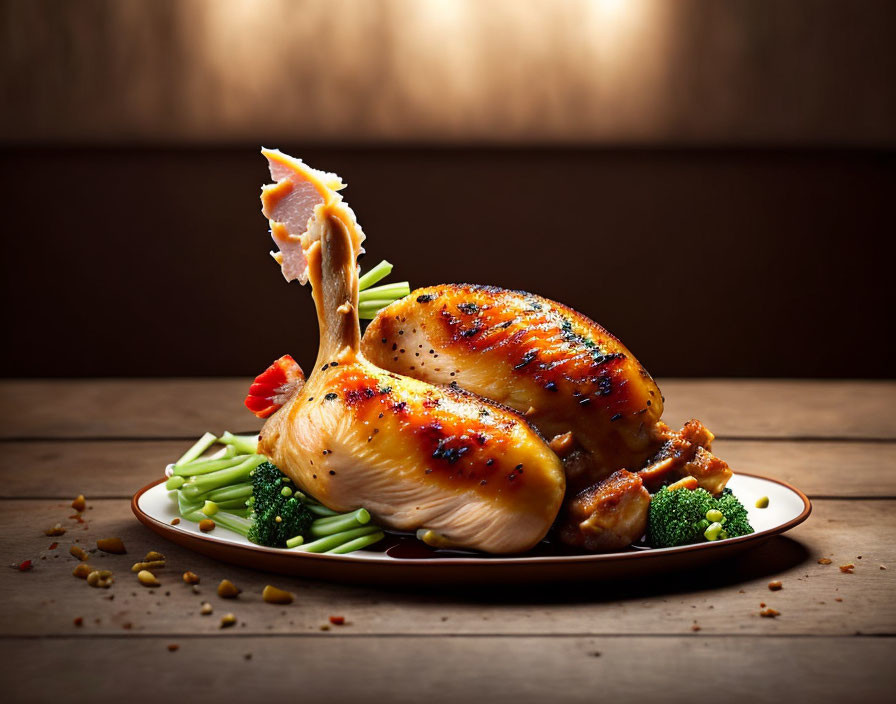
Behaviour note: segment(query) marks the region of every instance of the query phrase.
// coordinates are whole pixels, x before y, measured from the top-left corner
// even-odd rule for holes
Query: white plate
[[[747,536],[672,548],[632,550],[618,553],[491,556],[468,553],[445,554],[420,551],[425,558],[407,556],[395,557],[381,550],[367,549],[344,555],[315,554],[292,550],[261,547],[220,526],[210,533],[202,533],[196,524],[183,520],[176,526],[170,522],[179,516],[176,503],[171,499],[162,479],[142,489],[133,497],[132,508],[137,518],[151,529],[176,543],[223,561],[266,570],[315,578],[372,583],[420,583],[532,581],[603,579],[637,575],[658,571],[683,569],[722,558],[760,543],[799,524],[810,515],[811,505],[807,497],[797,489],[783,482],[747,474],[735,474],[727,485],[747,508],[754,533]],[[768,509],[755,509],[756,500],[765,495],[769,498]]]

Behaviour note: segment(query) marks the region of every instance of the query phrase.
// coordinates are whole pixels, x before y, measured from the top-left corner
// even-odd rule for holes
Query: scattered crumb
[[[176,517],[172,519],[170,523],[172,525],[178,525],[180,522],[180,518]]]
[[[844,601],[843,600],[843,598],[839,597],[835,597],[835,601],[840,602]]]
[[[177,644],[168,644],[167,646],[167,650],[171,652],[174,652],[178,650],[180,646]]]
[[[241,590],[234,585],[230,580],[224,579],[219,584],[217,588],[217,593],[219,597],[229,599],[235,598],[240,594]]]
[[[48,548],[48,550],[55,550],[58,546],[58,542],[53,542]]]
[[[850,574],[854,573],[855,566],[852,562],[848,564],[842,565],[841,564],[839,568],[842,573]]]
[[[320,626],[320,630],[323,631],[328,631],[330,630],[330,626],[328,624],[324,624]]]
[[[780,612],[775,609],[771,608],[765,608],[759,612],[761,617],[774,618],[780,615]]]
[[[828,558],[819,558],[817,562],[822,565],[828,565],[832,564],[832,560]]]
[[[66,530],[60,523],[56,523],[55,525],[45,530],[44,534],[51,537],[60,536],[65,534]]]
[[[126,622],[122,624],[122,628],[126,630],[131,630],[133,626],[134,625],[130,622]]]
[[[191,571],[186,571],[188,572],[184,572],[182,578],[185,583],[190,585],[199,584],[200,579],[198,575]]]
[[[698,624],[694,624],[691,626],[691,630],[695,632],[697,632],[701,630],[701,628]]]
[[[739,591],[738,589],[738,593],[744,594],[745,592],[745,590],[741,589]]]
[[[775,580],[768,583],[769,590],[773,591],[777,591],[782,589],[784,584],[779,580]]]
[[[331,624],[336,625],[345,625],[345,620],[344,616],[330,616],[328,620]]]
[[[247,660],[251,660],[252,658],[252,653],[247,653],[245,654],[244,655],[244,659]]]
[[[200,609],[200,615],[209,615],[213,613],[213,608],[211,604],[207,602],[203,602]]]
[[[73,620],[73,624],[78,627],[81,627],[83,624],[83,617],[77,617]]]
[[[33,569],[33,564],[31,560],[25,560],[17,565],[17,569],[22,572],[29,571]]]
[[[220,628],[226,628],[234,626],[237,622],[236,617],[232,613],[228,613],[223,616],[221,620]]]
[[[83,494],[76,497],[71,503],[72,508],[79,512],[83,512],[86,508],[86,500]]]
[[[126,549],[122,540],[116,536],[111,538],[103,538],[96,541],[97,548],[102,552],[114,554],[126,554]]]
[[[766,607],[766,603],[764,602],[760,602],[760,608],[764,608]]]
[[[590,656],[595,657],[599,657],[603,654],[599,651],[593,651],[589,653]]]
[[[887,568],[884,564],[880,564],[879,567],[880,570],[887,570]]]

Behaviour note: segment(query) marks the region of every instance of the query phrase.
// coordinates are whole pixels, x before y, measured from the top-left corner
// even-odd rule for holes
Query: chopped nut
[[[768,583],[769,590],[773,591],[777,591],[783,589],[783,585],[780,580],[776,580]]]
[[[887,570],[887,568],[884,564],[880,564],[879,567],[880,570]]]
[[[220,598],[236,598],[241,591],[233,583],[226,579],[223,579],[217,587],[217,593]]]
[[[559,456],[562,457],[569,453],[574,448],[574,440],[572,432],[570,431],[563,434],[555,436],[549,443],[550,448]]]
[[[136,573],[145,570],[152,570],[164,568],[167,563],[163,560],[155,560],[153,561],[139,562],[134,564],[131,569],[131,571]]]
[[[200,577],[191,571],[186,571],[188,572],[183,573],[183,580],[185,584],[189,584],[194,585],[200,583]]]
[[[80,563],[73,569],[72,575],[82,579],[86,579],[90,573],[94,571],[87,563]]]
[[[759,612],[761,617],[774,618],[780,615],[780,612],[773,608],[766,608]]]
[[[167,650],[171,652],[175,652],[179,649],[179,645],[177,644],[170,644],[167,646]]]
[[[330,616],[328,620],[331,624],[336,625],[345,625],[345,620],[344,616]]]
[[[144,586],[151,587],[160,586],[160,584],[156,577],[150,571],[143,569],[138,572],[137,575],[138,581]]]
[[[55,525],[49,528],[44,531],[45,535],[50,536],[60,536],[65,534],[66,530],[60,523],[56,523]]]
[[[199,594],[200,593],[200,589],[198,585],[194,583],[191,587],[191,591],[195,594]]]
[[[694,624],[691,626],[691,630],[695,632],[702,630],[701,629],[701,628],[698,624]]]
[[[86,500],[83,494],[81,494],[75,499],[70,503],[72,508],[79,512],[83,512],[86,508]]]
[[[208,532],[213,531],[216,525],[214,521],[210,519],[204,519],[199,522],[199,529],[203,532]]]
[[[201,606],[200,613],[202,615],[208,615],[212,614],[213,608],[211,604],[207,602],[203,602]]]
[[[284,605],[292,603],[294,599],[293,594],[287,591],[275,587],[271,585],[267,585],[263,590],[262,596],[264,601],[267,603]]]
[[[126,549],[121,539],[117,537],[112,538],[97,539],[96,544],[98,549],[104,552],[114,554],[126,554]]]
[[[832,564],[832,560],[828,558],[819,558],[817,562],[822,565],[828,565]]]
[[[80,547],[76,545],[72,545],[69,552],[73,556],[82,561],[86,561],[88,558],[87,552]]]
[[[176,517],[172,519],[170,523],[172,525],[179,525],[180,523],[180,518],[178,517]]]
[[[93,570],[87,577],[87,582],[91,587],[100,588],[108,588],[115,581],[111,571],[107,570]]]
[[[156,551],[149,551],[144,558],[144,561],[165,561],[166,557],[162,554]]]
[[[74,625],[79,627],[83,625],[83,617],[76,617],[73,621]]]
[[[852,562],[848,564],[842,565],[841,564],[839,568],[842,573],[853,574],[854,572],[855,566]]]
[[[236,618],[233,613],[229,613],[224,615],[221,619],[220,629],[226,628],[234,626],[237,622]]]

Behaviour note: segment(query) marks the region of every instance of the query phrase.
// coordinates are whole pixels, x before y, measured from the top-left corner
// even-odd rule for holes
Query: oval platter
[[[137,519],[153,531],[176,544],[218,560],[255,569],[316,579],[358,583],[402,586],[418,584],[535,583],[566,581],[596,581],[691,569],[754,547],[802,523],[811,513],[811,503],[804,493],[784,482],[749,474],[735,474],[727,484],[748,510],[754,534],[719,541],[662,549],[635,549],[618,553],[491,556],[469,553],[421,553],[426,558],[388,555],[388,551],[367,549],[344,555],[317,554],[255,545],[242,536],[219,527],[209,534],[200,532],[197,525],[183,520],[176,526],[170,522],[179,516],[176,505],[169,497],[162,478],[138,491],[130,504]],[[756,500],[764,495],[770,499],[768,509],[755,509]]]

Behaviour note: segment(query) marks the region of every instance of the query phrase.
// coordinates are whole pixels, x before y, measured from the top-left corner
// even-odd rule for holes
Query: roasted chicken
[[[261,415],[276,409],[261,429],[259,448],[299,486],[330,508],[341,512],[364,506],[381,525],[400,530],[420,530],[425,540],[433,545],[469,548],[495,553],[514,553],[530,549],[545,536],[557,516],[566,489],[562,463],[534,428],[513,410],[450,385],[439,386],[377,366],[361,353],[358,313],[358,271],[356,261],[364,237],[354,215],[336,192],[343,185],[336,176],[319,172],[277,151],[265,151],[275,183],[264,188],[261,201],[279,252],[274,254],[287,280],[310,281],[320,326],[320,345],[317,361],[307,380],[286,361],[272,366],[259,380],[261,390],[274,377],[280,397],[269,405],[263,398],[254,400]]]

